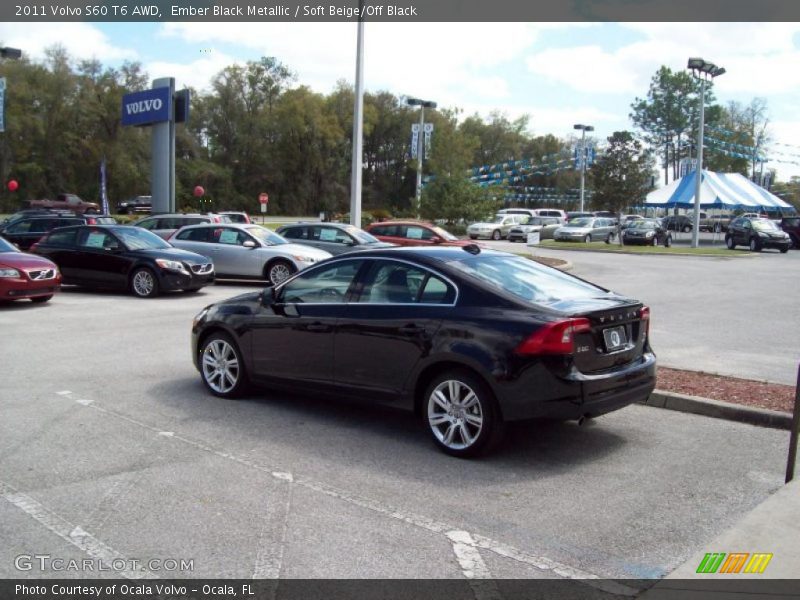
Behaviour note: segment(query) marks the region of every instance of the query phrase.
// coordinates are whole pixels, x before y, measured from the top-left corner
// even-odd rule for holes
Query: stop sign
[[[259,202],[262,204],[268,204],[268,194],[262,192],[259,196]]]

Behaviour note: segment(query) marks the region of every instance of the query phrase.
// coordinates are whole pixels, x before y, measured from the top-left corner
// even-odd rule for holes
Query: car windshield
[[[150,231],[137,227],[127,227],[125,228],[115,228],[112,230],[115,235],[120,238],[127,248],[131,250],[140,250],[163,249],[172,247],[169,243]]]
[[[439,227],[433,227],[432,230],[439,236],[445,240],[450,241],[455,241],[459,239],[452,234],[445,230]]]
[[[17,248],[3,238],[0,238],[0,252],[19,252],[18,248]]]
[[[343,229],[349,234],[358,240],[361,244],[369,244],[380,243],[380,240],[379,240],[370,234],[356,227],[348,227]]]
[[[761,231],[778,231],[779,229],[773,221],[764,219],[766,220],[754,220],[752,221],[754,229]]]
[[[631,223],[630,228],[635,229],[653,229],[658,227],[658,223],[653,220],[638,220]]]
[[[570,221],[567,225],[569,227],[591,227],[594,219],[588,218],[577,218]]]
[[[280,245],[289,243],[286,239],[268,229],[261,226],[253,226],[246,228],[246,231],[252,235],[265,245]]]
[[[447,263],[452,267],[504,291],[509,292],[522,299],[533,304],[552,303],[567,299],[594,298],[607,295],[609,291],[556,270],[544,267],[529,259],[510,255],[476,255]]]

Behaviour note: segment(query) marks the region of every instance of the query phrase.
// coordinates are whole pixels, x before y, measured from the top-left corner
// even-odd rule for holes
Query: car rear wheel
[[[592,241],[591,236],[590,234],[587,234],[584,239],[585,244],[586,243],[590,243]]]
[[[736,245],[734,241],[732,236],[728,235],[725,240],[727,248],[731,250],[733,250],[734,249]]]
[[[664,244],[665,247],[668,248],[672,246],[672,238],[669,234],[668,236],[666,236]]]
[[[53,295],[51,294],[52,295],[33,297],[35,298],[31,298],[32,303],[44,303],[52,299]]]
[[[131,290],[134,295],[143,298],[149,298],[157,296],[159,292],[159,286],[158,281],[154,273],[149,268],[140,268],[133,272],[131,279]]]
[[[425,391],[425,413],[429,430],[437,446],[446,453],[458,457],[472,457],[484,452],[499,441],[502,436],[503,423],[494,398],[484,383],[467,371],[454,370],[445,372],[433,379]]]
[[[761,250],[761,245],[755,237],[751,237],[749,244],[749,248],[751,252],[760,252]]]
[[[220,332],[212,334],[204,340],[199,351],[200,355],[201,377],[205,386],[214,395],[225,398],[235,398],[240,396],[246,389],[248,382],[241,354],[236,344],[227,334]]]
[[[501,233],[499,230],[495,230],[492,232],[491,239],[497,241],[501,239]]]
[[[682,230],[684,233],[688,233],[691,232],[691,228],[692,229],[690,225],[685,225]]]
[[[273,287],[281,283],[290,277],[295,271],[294,265],[285,260],[277,260],[268,264],[265,270],[265,277]]]

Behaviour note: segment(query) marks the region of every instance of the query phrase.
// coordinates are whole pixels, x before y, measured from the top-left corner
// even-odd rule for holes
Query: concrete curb
[[[601,248],[595,249],[571,247],[559,247],[547,245],[537,247],[547,250],[561,250],[579,252],[584,252],[632,255],[639,256],[666,256],[670,257],[675,256],[698,257],[721,258],[753,258],[759,255],[756,253],[745,253],[733,255],[708,254],[681,252],[659,253],[632,252],[617,250],[606,250]]]
[[[789,430],[792,422],[792,414],[783,412],[746,406],[699,397],[681,394],[660,390],[654,390],[646,401],[642,403],[649,406],[690,413],[709,417],[734,421],[770,428]]]

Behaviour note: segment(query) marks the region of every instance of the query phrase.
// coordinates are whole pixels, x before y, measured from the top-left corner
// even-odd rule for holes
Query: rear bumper
[[[542,364],[536,365],[522,373],[513,381],[498,383],[495,389],[504,419],[513,420],[540,418],[566,420],[598,416],[647,399],[656,385],[656,359],[653,353],[647,352],[636,362],[601,373],[589,375],[580,372],[573,368],[564,376],[559,376]]]

